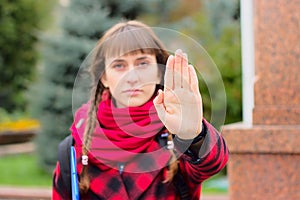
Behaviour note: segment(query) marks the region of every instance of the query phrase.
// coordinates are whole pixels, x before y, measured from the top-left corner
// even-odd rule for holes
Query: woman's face
[[[104,86],[109,88],[110,92],[116,103],[116,107],[120,108],[127,107],[133,107],[140,106],[147,102],[153,95],[157,84],[159,84],[162,76],[160,71],[159,71],[155,55],[139,52],[135,52],[137,53],[128,54],[118,57],[107,58],[105,64],[105,72],[101,80]]]

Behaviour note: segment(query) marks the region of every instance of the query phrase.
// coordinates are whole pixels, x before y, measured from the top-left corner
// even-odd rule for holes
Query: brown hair
[[[106,87],[100,81],[105,72],[105,58],[119,56],[131,53],[139,52],[152,54],[156,56],[157,63],[162,76],[161,83],[157,88],[163,88],[163,79],[165,71],[165,65],[169,55],[165,48],[150,27],[138,21],[127,21],[118,23],[108,30],[98,42],[93,53],[93,60],[89,70],[92,77],[92,87],[90,99],[91,104],[88,111],[88,115],[87,124],[85,128],[82,149],[82,155],[87,156],[91,141],[92,136],[97,119],[96,116],[98,105],[101,100],[101,96]],[[81,193],[86,193],[89,188],[90,180],[88,172],[88,165],[84,165],[80,177],[79,185]],[[168,174],[165,181],[171,181],[174,175],[177,171],[178,166],[176,161],[176,157],[172,149],[170,149],[172,157],[169,162]],[[172,141],[172,136],[167,139]]]

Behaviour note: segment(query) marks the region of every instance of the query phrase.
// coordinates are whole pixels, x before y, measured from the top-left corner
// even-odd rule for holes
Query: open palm
[[[174,57],[173,55],[169,56],[166,66],[164,89],[164,91],[160,90],[158,95],[153,101],[159,117],[166,127],[172,134],[176,134],[179,138],[186,139],[192,139],[198,135],[202,129],[202,121],[203,115],[202,100],[200,92],[199,92],[197,75],[195,70],[192,65],[188,64],[187,54],[183,53],[181,50],[177,50]]]

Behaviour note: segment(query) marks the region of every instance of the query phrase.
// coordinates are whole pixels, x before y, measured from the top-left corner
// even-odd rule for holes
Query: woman
[[[214,127],[203,118],[202,107],[202,101],[198,86],[197,76],[193,66],[188,64],[187,54],[183,53],[179,48],[174,55],[169,55],[157,37],[149,27],[139,21],[130,21],[117,24],[107,31],[97,44],[93,56],[93,60],[90,70],[93,80],[93,87],[89,102],[77,110],[71,130],[77,157],[77,169],[79,175],[80,199],[199,199],[201,191],[201,182],[220,171],[226,164],[228,157],[228,151],[224,140]],[[70,199],[71,195],[62,180],[61,163],[58,161],[53,176],[53,199]]]

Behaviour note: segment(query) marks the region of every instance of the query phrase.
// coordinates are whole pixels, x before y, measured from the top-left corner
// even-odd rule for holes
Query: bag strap
[[[60,170],[62,182],[65,187],[67,193],[70,194],[71,192],[71,179],[70,160],[70,149],[72,145],[73,147],[74,141],[72,135],[68,135],[63,141],[61,141],[58,147],[58,160],[60,164]]]
[[[180,200],[188,200],[192,199],[190,195],[190,190],[188,186],[185,181],[183,176],[179,169],[174,178],[174,184],[176,189],[179,194],[180,198]]]
[[[178,169],[178,171],[175,175],[173,181],[175,187],[180,197],[180,200],[189,200],[191,199],[190,194],[189,188],[181,172],[180,173],[180,169]],[[166,147],[167,145],[167,133],[164,133],[157,137],[157,140],[160,146],[162,147]]]

